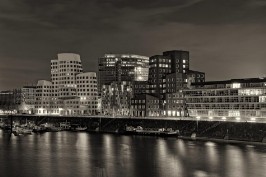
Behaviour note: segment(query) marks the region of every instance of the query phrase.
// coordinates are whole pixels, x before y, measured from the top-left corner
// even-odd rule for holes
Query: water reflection
[[[210,142],[205,142],[187,141],[169,138],[169,139],[150,137],[104,135],[96,134],[65,132],[39,134],[35,134],[28,136],[8,136],[0,130],[0,166],[1,176],[25,176],[29,177],[38,176],[42,177],[51,176],[91,176],[96,177],[100,176],[117,177],[145,177],[149,176],[156,177],[174,177],[179,176],[212,177],[216,177],[257,176],[255,177],[265,176],[266,160],[266,150],[265,146],[236,145],[222,144]]]
[[[226,155],[225,153],[226,160],[225,164],[227,169],[226,174],[228,176],[240,176],[245,177],[247,174],[246,170],[247,166],[246,165],[246,161],[245,157],[241,148],[236,146],[230,146],[232,145],[228,146],[227,145]]]
[[[179,176],[184,176],[183,167],[182,167],[183,165],[181,160],[179,156],[175,154],[173,150],[176,148],[171,140],[171,143],[169,142],[165,139],[159,139],[158,142],[158,146],[157,159],[159,171],[159,176],[170,176],[174,175]]]
[[[220,168],[219,165],[219,156],[216,154],[218,154],[217,149],[217,144],[213,142],[206,142],[205,145],[206,147],[205,152],[207,156],[208,160],[208,165],[211,170],[211,171],[215,171],[219,170],[216,168]]]

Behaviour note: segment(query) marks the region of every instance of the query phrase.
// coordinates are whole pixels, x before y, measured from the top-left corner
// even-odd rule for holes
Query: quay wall
[[[83,126],[87,126],[89,131],[93,132],[106,133],[115,133],[122,129],[126,126],[135,126],[133,127],[141,126],[144,128],[171,128],[174,130],[179,130],[181,136],[190,138],[193,133],[196,137],[200,138],[228,140],[246,141],[253,142],[266,142],[266,123],[246,122],[237,122],[215,121],[177,120],[150,119],[130,118],[117,118],[95,117],[73,117],[51,116],[41,116],[13,115],[7,117],[6,121],[18,121],[22,124],[27,121],[31,121],[38,125],[45,123],[51,123],[58,124],[61,122],[70,122],[70,124],[78,124]]]

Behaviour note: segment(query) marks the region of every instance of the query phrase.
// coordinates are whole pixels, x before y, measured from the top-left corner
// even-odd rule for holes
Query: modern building
[[[188,115],[188,111],[187,109],[185,100],[181,89],[180,91],[179,91],[175,93],[170,93],[166,94],[166,100],[164,106],[165,113],[163,114],[166,115],[168,117],[187,117]]]
[[[236,79],[221,81],[217,81],[198,83],[192,83],[190,89],[184,89],[183,92],[189,115],[189,116],[197,118],[205,117],[214,118],[226,119],[257,118],[266,118],[266,78],[250,78],[246,79]]]
[[[4,110],[5,111],[10,110],[14,111],[14,110],[18,113],[25,113],[32,114],[35,107],[35,94],[36,86],[23,86],[22,88],[14,89],[11,91],[4,91],[0,92],[0,110]]]
[[[142,94],[146,94],[148,90],[148,81],[134,81],[133,84],[133,89],[132,87],[133,92],[133,96],[141,95]]]
[[[135,117],[155,117],[160,115],[161,113],[160,109],[159,108],[159,99],[156,97],[147,94],[143,94],[141,95],[137,95],[133,98],[131,100],[131,106],[132,116]]]
[[[197,71],[193,71],[189,69],[189,65],[190,61],[189,56],[189,52],[180,50],[174,50],[170,51],[163,52],[163,55],[155,55],[150,57],[149,62],[149,73],[147,82],[134,82],[133,90],[134,92],[134,96],[133,101],[141,97],[146,97],[144,96],[138,96],[141,94],[147,94],[154,97],[158,98],[159,102],[158,110],[160,111],[160,116],[187,116],[187,112],[186,109],[183,105],[183,100],[175,96],[180,94],[180,90],[188,87],[191,83],[204,82],[205,80],[205,73]],[[135,104],[135,111],[139,107]],[[150,115],[146,113],[145,116]],[[140,112],[144,110],[139,110]],[[146,91],[143,90],[146,89]]]
[[[150,56],[149,67],[150,65],[149,71],[149,75],[148,80],[149,86],[148,93],[161,99],[163,99],[164,94],[166,93],[165,86],[165,79],[166,75],[171,73],[171,58],[167,56],[156,55],[151,57]]]
[[[98,97],[97,80],[96,73],[94,72],[85,72],[87,73],[83,73],[76,75],[77,95],[79,99],[79,101],[80,107],[79,105],[80,110],[80,114],[92,115],[96,115],[98,112],[98,108],[97,110],[98,104]]]
[[[112,83],[112,82],[135,81],[147,81],[148,77],[148,69],[149,58],[145,56],[136,55],[132,54],[105,54],[104,56],[98,59],[98,90],[101,90],[103,85],[108,85]]]
[[[46,114],[44,115],[53,114],[60,114],[58,109],[62,107],[62,104],[58,104],[56,97],[53,97],[53,86],[52,82],[45,80],[39,80],[36,87],[35,100],[35,114],[39,114],[41,115]]]
[[[15,96],[14,91],[1,91],[0,94],[0,113],[6,111],[12,111],[16,109],[15,98]]]
[[[189,70],[188,73],[188,82],[193,83],[200,83],[205,82],[205,73],[203,72],[191,70]]]
[[[53,86],[53,91],[52,96],[64,99],[72,98],[76,96],[76,92],[77,87],[76,82],[76,75],[82,73],[83,71],[81,62],[80,55],[71,53],[60,53],[62,54],[58,54],[58,59],[51,60],[51,79]]]
[[[163,56],[171,59],[171,73],[177,73],[188,74],[189,68],[190,59],[189,58],[189,53],[188,51],[178,50],[170,50],[172,51],[167,51],[163,52]]]
[[[67,115],[96,115],[98,112],[98,99],[97,78],[95,72],[88,72],[84,73],[82,67],[80,56],[78,54],[68,53],[62,53],[58,55],[58,59],[51,60],[51,82],[43,80],[38,81],[36,92],[36,100],[35,113],[43,115],[44,114]]]
[[[163,55],[155,55],[150,57],[149,64],[148,90],[148,94],[152,95],[159,98],[159,108],[161,111],[161,115],[165,115],[165,109],[164,105],[166,101],[166,93],[176,93],[181,89],[187,86],[187,76],[189,69],[189,52],[180,50],[174,50],[170,51],[163,52]]]
[[[131,100],[133,97],[132,84],[133,83],[124,81],[122,82],[112,82],[111,84],[102,86],[102,92],[101,99],[102,97],[101,103],[102,103],[101,107],[102,109],[101,113],[104,115],[115,116],[130,116],[131,114],[131,109],[130,111],[131,105]]]
[[[34,112],[35,104],[35,98],[36,86],[23,86],[22,88],[16,89],[14,91],[15,96],[16,104],[18,104],[18,112],[21,113],[32,114]]]
[[[182,87],[186,86],[187,80],[187,74],[189,70],[189,51],[173,50],[173,51],[169,51],[163,52],[163,55],[155,55],[151,57],[150,58],[149,67],[150,65],[149,74],[149,93],[153,95],[158,97],[161,100],[165,99],[165,94],[168,93],[172,93],[176,92],[179,88],[184,88]]]

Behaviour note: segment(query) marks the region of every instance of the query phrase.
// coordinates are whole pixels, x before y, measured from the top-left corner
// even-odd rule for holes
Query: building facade
[[[15,95],[13,91],[1,91],[0,94],[0,113],[11,111],[15,110],[16,108],[15,99]]]
[[[116,116],[130,116],[131,114],[131,109],[130,111],[131,105],[131,98],[133,98],[132,84],[133,83],[124,81],[122,82],[112,82],[111,84],[102,86],[102,97],[101,95],[102,101],[101,99],[102,106],[101,104],[102,111],[101,111],[103,115]]]
[[[0,110],[4,110],[2,111],[8,110],[12,110],[17,112],[15,113],[23,113],[32,114],[34,110],[35,106],[35,94],[36,86],[23,86],[22,88],[14,89],[11,91],[4,91],[0,92]]]
[[[140,94],[147,94],[151,96],[156,97],[159,101],[157,110],[161,113],[157,116],[168,116],[173,117],[188,116],[186,108],[184,105],[184,99],[180,97],[180,90],[187,88],[192,83],[205,82],[205,73],[196,71],[191,71],[189,65],[190,61],[189,56],[189,52],[180,50],[173,50],[169,51],[163,52],[163,55],[155,55],[150,57],[149,62],[149,73],[147,82],[135,82],[133,87],[134,92],[134,96],[133,100],[136,100],[140,98],[145,98]],[[139,102],[134,102],[134,111],[140,112],[144,111],[141,109],[138,111],[135,109],[144,107],[141,105],[139,106],[135,105]],[[146,111],[145,116],[152,115],[147,113]],[[143,90],[146,89],[146,91]]]
[[[257,118],[255,117],[261,118],[266,117],[266,78],[250,78],[248,79],[235,79],[223,81],[219,81],[199,83],[195,83],[191,85],[191,89],[184,89],[183,92],[188,110],[189,116],[197,118],[205,117],[214,118],[226,119]]]
[[[97,78],[95,72],[83,72],[80,56],[78,54],[68,53],[58,54],[58,59],[51,60],[51,82],[43,80],[38,81],[36,90],[36,94],[35,99],[36,99],[35,114],[46,115],[44,114],[59,115],[94,115],[98,114],[98,99]]]
[[[145,94],[141,94],[143,95],[137,95],[133,98],[131,100],[131,106],[132,116],[135,117],[155,117],[159,116],[161,112],[159,108],[159,100],[158,98],[151,95]]]
[[[52,96],[59,98],[66,99],[75,97],[77,92],[76,77],[76,75],[82,73],[83,71],[81,62],[80,55],[71,53],[60,53],[62,54],[58,54],[58,59],[51,60],[51,79],[53,86],[53,91]]]
[[[96,73],[94,72],[86,72],[88,73],[83,73],[76,75],[77,87],[77,96],[79,97],[80,111],[81,111],[80,114],[92,115],[96,115],[98,112],[98,95],[97,80]]]
[[[52,114],[59,114],[59,108],[62,108],[62,104],[58,104],[56,101],[55,97],[52,96],[53,92],[53,86],[52,82],[45,80],[39,80],[36,87],[35,100],[35,114],[45,115]]]
[[[166,94],[165,109],[164,108],[165,112],[164,115],[168,117],[188,117],[188,112],[184,96],[182,90],[177,91],[179,92],[174,93],[170,93]]]
[[[14,93],[15,93],[16,102],[18,105],[18,112],[21,113],[32,114],[34,112],[35,104],[35,98],[36,86],[24,86],[21,88],[17,89],[16,88]]]
[[[105,54],[104,56],[98,59],[98,89],[101,90],[102,86],[111,84],[112,82],[135,81],[146,81],[148,78],[148,74],[149,66],[148,68],[149,58],[145,56],[136,55],[132,54]]]
[[[205,82],[205,74],[206,73],[192,70],[189,70],[188,73],[188,82],[193,83],[200,83]]]

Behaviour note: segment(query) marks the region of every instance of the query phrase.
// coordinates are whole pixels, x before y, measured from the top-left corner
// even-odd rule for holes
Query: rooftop
[[[199,83],[193,83],[191,84],[195,86],[206,85],[210,85],[225,84],[241,83],[257,83],[266,82],[266,78],[245,78],[241,79],[233,79],[229,80],[217,81],[210,81]]]

